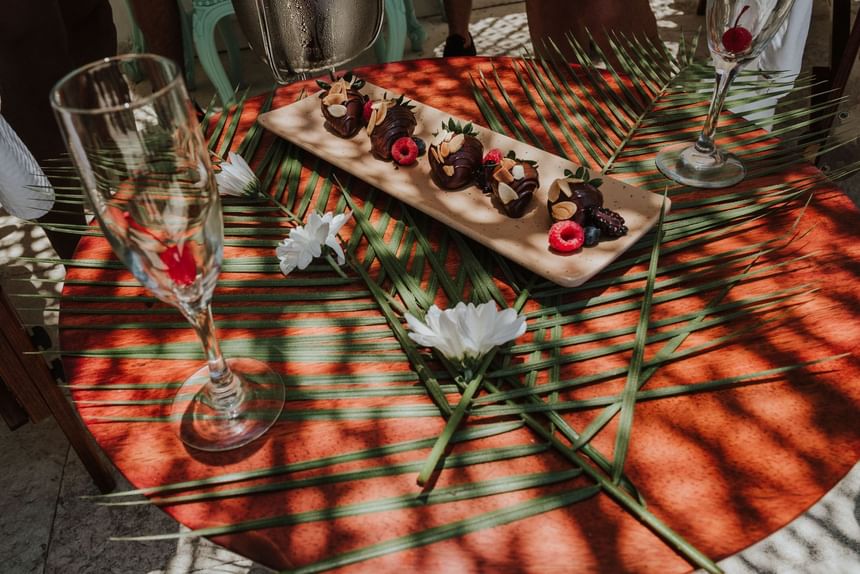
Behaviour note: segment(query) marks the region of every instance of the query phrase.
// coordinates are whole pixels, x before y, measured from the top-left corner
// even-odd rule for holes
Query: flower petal
[[[258,191],[260,183],[256,175],[242,156],[230,151],[226,160],[220,163],[221,170],[215,175],[219,191],[222,195],[241,196],[253,195]]]

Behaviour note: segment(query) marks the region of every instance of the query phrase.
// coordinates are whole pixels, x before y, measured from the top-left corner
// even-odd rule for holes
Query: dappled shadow
[[[346,505],[419,494],[414,477],[430,445],[314,464],[321,458],[436,437],[444,424],[383,314],[389,301],[397,323],[405,292],[395,283],[413,281],[412,293],[444,305],[461,296],[487,297],[483,289],[512,304],[517,294],[500,262],[469,240],[461,244],[438,223],[405,210],[392,198],[339,172],[359,208],[373,206],[366,214],[400,263],[385,268],[377,258],[386,247],[363,240],[353,247],[345,279],[324,262],[282,278],[272,249],[290,226],[282,212],[260,203],[228,202],[226,261],[215,300],[215,314],[226,349],[253,353],[271,362],[286,377],[290,394],[282,420],[262,442],[236,455],[189,456],[165,423],[102,420],[104,416],[163,416],[167,404],[81,404],[87,399],[170,399],[173,388],[149,389],[143,385],[181,380],[199,361],[192,350],[195,337],[168,308],[148,300],[140,287],[115,283],[130,276],[123,271],[75,269],[70,276],[98,283],[67,287],[64,320],[67,348],[86,351],[135,345],[140,353],[129,356],[82,356],[73,360],[74,393],[91,428],[132,483],[144,486],[290,464],[290,474],[242,481],[240,485],[277,484],[283,490],[168,506],[165,510],[192,529],[289,514],[294,523],[218,537],[216,541],[274,567],[300,566],[430,528],[440,527],[591,484],[586,478],[481,498],[382,510],[368,515],[334,516]],[[642,401],[637,405],[626,469],[656,515],[707,553],[717,557],[733,553],[789,521],[830,487],[857,458],[857,359],[853,356],[827,365],[806,367],[757,384],[748,383],[713,392]],[[719,299],[731,304],[810,282],[820,289],[776,310],[751,312],[688,334],[680,350],[694,349],[739,328],[755,328],[751,335],[690,354],[685,360],[661,365],[644,390],[659,390],[740,375],[856,350],[857,278],[856,210],[836,191],[818,194],[801,223],[814,232],[786,248],[762,254],[755,268],[786,262],[787,270],[747,278]],[[688,570],[689,564],[607,496],[600,495],[567,508],[369,560],[361,569],[423,571]],[[536,280],[538,295],[526,303],[530,332],[494,364],[490,383],[506,389],[585,379],[616,368],[618,373],[597,384],[575,384],[549,401],[617,400],[627,374],[648,262],[648,240],[629,253],[645,258],[624,261],[601,278],[610,282],[567,291]],[[652,335],[673,336],[725,290],[716,281],[743,271],[749,260],[694,261],[777,237],[792,226],[803,200],[797,199],[730,233],[662,255]],[[401,91],[463,117],[481,117],[468,89],[473,60],[403,62],[359,71],[378,84],[397,76]],[[302,220],[310,209],[343,211],[342,191],[329,185],[332,168],[303,152],[274,161],[273,194]],[[446,468],[438,473],[433,491],[495,478],[569,469],[572,464],[554,451]],[[524,428],[451,446],[445,459],[492,449],[541,446],[536,434]],[[563,422],[582,432],[600,412],[582,405],[565,412]],[[592,454],[613,455],[618,420],[594,436]],[[86,240],[78,258],[110,259],[103,240]],[[414,242],[418,231],[427,236],[442,270],[433,270]],[[452,403],[458,396],[442,366],[422,352]],[[691,202],[720,193],[676,190],[676,198]],[[127,383],[131,389],[86,390],[87,382]],[[250,160],[258,167],[276,139],[268,137]],[[792,182],[788,176],[778,175],[737,188],[741,192],[763,183]],[[475,415],[465,429],[514,418],[496,415],[485,421]],[[489,286],[473,280],[468,268],[489,270]],[[357,265],[381,288],[385,297],[374,296]],[[342,233],[345,240],[359,235],[355,216]],[[371,469],[381,474],[360,478],[335,475]],[[284,104],[303,86],[292,86],[279,92]],[[665,338],[647,346],[646,360],[653,359]],[[85,299],[89,293],[118,297],[110,303]],[[527,284],[533,277],[513,268],[510,275]],[[300,179],[289,178],[296,161],[304,166]],[[182,352],[170,360],[157,357],[180,348]],[[444,78],[444,91],[425,78]],[[707,215],[723,225],[719,209]],[[537,371],[528,361],[549,361]],[[809,255],[803,263],[790,260],[793,255]],[[446,294],[442,276],[454,285]],[[675,213],[694,213],[694,204]]]

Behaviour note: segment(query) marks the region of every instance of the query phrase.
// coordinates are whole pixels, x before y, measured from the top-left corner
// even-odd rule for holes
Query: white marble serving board
[[[395,163],[376,160],[370,152],[370,140],[363,130],[351,139],[339,138],[325,129],[317,93],[297,102],[261,115],[258,120],[265,128],[445,224],[530,270],[562,286],[571,287],[581,285],[626,251],[658,221],[662,196],[629,185],[610,177],[603,177],[602,191],[605,205],[623,216],[630,231],[625,236],[568,254],[559,254],[550,250],[548,243],[548,231],[552,223],[546,207],[547,190],[555,179],[564,177],[564,170],[577,171],[577,164],[496,132],[477,126],[478,136],[486,149],[499,148],[504,156],[512,149],[518,158],[537,161],[541,184],[523,217],[509,218],[491,197],[473,186],[459,191],[443,191],[431,181],[427,153],[420,157],[418,163],[408,167],[398,167]],[[414,135],[429,143],[442,124],[453,116],[413,100],[417,124]],[[389,90],[367,83],[361,91],[374,99],[398,97]],[[470,119],[454,118],[462,123]],[[666,211],[671,202],[666,198]]]

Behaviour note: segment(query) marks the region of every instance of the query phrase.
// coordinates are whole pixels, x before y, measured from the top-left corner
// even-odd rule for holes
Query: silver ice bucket
[[[333,68],[353,58],[371,46],[380,32],[383,16],[383,0],[231,0],[240,24],[253,49],[269,66],[278,83],[288,83],[296,79],[297,75]]]

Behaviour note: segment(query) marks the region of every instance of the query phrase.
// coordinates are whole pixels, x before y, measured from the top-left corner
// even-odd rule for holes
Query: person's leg
[[[0,0],[0,89],[2,104],[0,111],[38,161],[56,157],[65,151],[49,102],[48,96],[53,85],[74,66],[67,50],[67,36],[58,0],[32,0],[25,2],[17,0]]]
[[[469,25],[472,7],[472,0],[444,0],[444,6],[448,23],[448,37],[443,54],[444,57],[475,55],[476,53],[469,30]]]
[[[100,0],[92,1],[70,0],[61,0],[60,6],[66,28],[68,51],[74,66],[78,67],[90,62],[106,57],[115,55],[117,50],[117,38],[110,2]]]
[[[169,58],[181,66],[184,66],[184,55],[182,41],[181,22],[177,0],[132,0],[135,18],[146,39],[147,51]]]
[[[61,77],[83,63],[114,54],[116,50],[115,34],[108,0],[0,0],[0,111],[28,148],[40,162],[58,157],[66,150],[49,102],[49,91]],[[81,204],[61,204],[41,219],[40,222],[83,224],[84,220]],[[69,258],[73,253],[79,236],[45,230],[60,257]]]
[[[550,59],[558,59],[559,55],[556,49],[561,52],[562,58],[568,62],[577,60],[569,43],[568,36],[572,36],[577,42],[587,50],[588,44],[588,39],[582,19],[578,15],[582,10],[582,0],[527,0],[526,9],[530,36],[535,54]]]
[[[603,52],[611,56],[612,52],[608,39],[608,32],[615,32],[630,37],[646,37],[659,40],[656,21],[648,0],[527,0],[526,5],[530,32],[535,52],[548,57],[558,58],[556,51],[547,48],[547,40],[551,39],[558,47],[567,61],[575,60],[574,52],[570,47],[566,35],[572,35],[583,48],[587,49],[589,40],[588,32]]]

